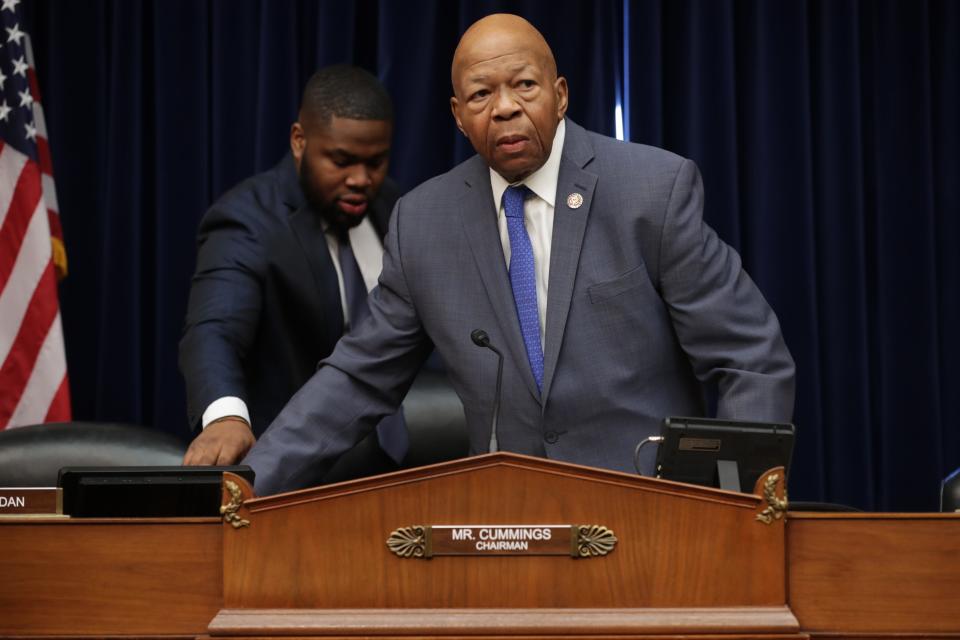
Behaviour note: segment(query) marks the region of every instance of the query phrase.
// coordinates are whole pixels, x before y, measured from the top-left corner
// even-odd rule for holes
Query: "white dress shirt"
[[[365,216],[359,225],[349,230],[350,243],[368,292],[376,285],[382,268],[383,248],[380,238],[369,217]],[[203,413],[201,422],[204,429],[212,421],[229,416],[238,416],[251,423],[248,407],[240,397],[226,396],[213,401]],[[345,331],[349,329],[350,320],[342,272],[339,261],[339,241],[335,233],[325,233],[327,245],[337,276],[344,319]],[[324,230],[328,230],[328,225],[324,224]]]
[[[509,184],[501,175],[490,169],[491,183],[494,201],[498,206],[498,223],[501,241],[507,267],[509,269],[511,252],[507,222],[502,197],[508,186],[516,186],[523,184],[535,195],[526,199],[524,205],[524,221],[526,230],[530,239],[534,259],[541,348],[544,348],[549,271],[555,203],[563,144],[565,137],[565,123],[561,120],[556,131],[550,155],[543,166],[525,179],[513,185]]]

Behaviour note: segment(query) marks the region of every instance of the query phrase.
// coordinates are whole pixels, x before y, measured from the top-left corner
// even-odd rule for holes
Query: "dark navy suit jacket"
[[[198,257],[179,354],[180,367],[186,381],[189,422],[196,428],[209,403],[223,396],[238,396],[247,403],[254,433],[259,437],[287,402],[316,369],[318,362],[332,352],[344,329],[338,281],[322,229],[320,216],[305,204],[292,157],[288,156],[273,169],[249,178],[221,197],[205,214],[200,224]],[[391,209],[398,196],[397,187],[387,181],[368,214],[381,237],[385,233]]]

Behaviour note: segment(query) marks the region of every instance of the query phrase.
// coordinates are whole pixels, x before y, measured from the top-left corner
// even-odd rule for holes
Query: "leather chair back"
[[[68,422],[43,424],[6,429],[0,432],[0,487],[56,487],[59,468],[66,466],[131,466],[180,465],[187,445],[171,435],[157,430],[129,424],[86,422]]]

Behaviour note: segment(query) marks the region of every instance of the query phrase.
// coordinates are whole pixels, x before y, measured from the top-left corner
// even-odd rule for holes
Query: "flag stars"
[[[0,10],[8,10],[15,13],[15,7],[19,4],[21,0],[2,0],[2,7],[0,7]]]
[[[25,61],[23,55],[18,59],[13,61],[14,69],[14,75],[19,75],[26,78],[26,71],[28,67],[27,63]]]
[[[3,74],[2,69],[0,69],[0,90],[4,90],[5,88],[5,83],[7,79],[7,76]]]
[[[26,131],[25,135],[27,139],[31,140],[36,141],[37,130],[33,123],[27,123],[23,126],[25,126],[25,131]]]
[[[9,115],[12,110],[8,105],[5,99],[0,106],[0,121],[7,122]]]
[[[30,108],[33,103],[33,99],[31,94],[29,88],[25,90],[18,92],[21,101],[19,107],[25,107]]]
[[[25,35],[24,31],[21,31],[18,23],[15,23],[12,29],[10,28],[5,28],[8,34],[7,42],[13,42],[18,45],[22,45],[20,41]]]

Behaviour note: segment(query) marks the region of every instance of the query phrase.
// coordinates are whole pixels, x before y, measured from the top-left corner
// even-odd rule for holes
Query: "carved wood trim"
[[[744,607],[705,609],[669,608],[633,609],[370,609],[225,609],[220,611],[208,628],[209,636],[384,636],[393,635],[410,637],[480,635],[575,636],[579,635],[692,634],[718,633],[759,634],[797,634],[800,626],[788,607]]]

